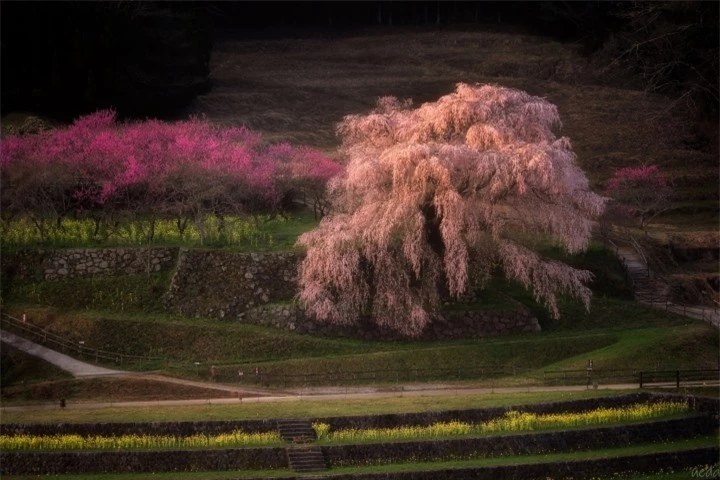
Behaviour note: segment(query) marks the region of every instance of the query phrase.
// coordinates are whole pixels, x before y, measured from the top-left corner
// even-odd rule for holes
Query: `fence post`
[[[676,370],[676,388],[679,389],[680,387],[680,371],[678,370]]]
[[[643,388],[643,373],[641,370],[639,373],[639,388]]]

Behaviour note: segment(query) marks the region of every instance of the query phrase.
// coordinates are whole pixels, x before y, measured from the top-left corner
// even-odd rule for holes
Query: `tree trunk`
[[[152,218],[149,225],[147,239],[148,243],[152,243],[154,239],[155,231],[156,219]]]
[[[176,219],[176,225],[181,236],[182,235],[183,235],[186,229],[189,219],[189,217],[185,217],[179,216]]]
[[[46,240],[47,236],[47,234],[45,226],[45,221],[43,218],[39,217],[33,217],[32,220],[33,223],[36,227],[40,236],[40,240],[43,244]]]
[[[425,233],[427,241],[433,251],[441,258],[444,254],[444,243],[440,229],[440,225],[441,219],[437,216],[437,212],[435,208],[432,204],[427,204],[422,209],[425,220]]]

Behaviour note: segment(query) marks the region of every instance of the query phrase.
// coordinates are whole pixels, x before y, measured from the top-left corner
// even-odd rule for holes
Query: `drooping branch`
[[[556,107],[544,100],[513,89],[496,86],[459,84],[453,93],[414,109],[410,103],[391,98],[380,99],[377,109],[367,115],[350,115],[338,126],[343,151],[349,160],[345,173],[331,183],[334,214],[324,220],[316,230],[300,237],[298,244],[309,250],[300,270],[300,299],[318,318],[345,324],[368,310],[377,322],[412,336],[420,333],[439,304],[439,287],[458,297],[469,287],[469,264],[480,264],[484,277],[494,264],[500,265],[508,276],[522,282],[557,315],[555,295],[563,291],[588,301],[590,292],[584,285],[590,274],[535,257],[512,241],[517,232],[551,236],[573,253],[585,248],[590,238],[591,222],[604,210],[604,199],[590,191],[587,179],[577,165],[568,139],[555,137],[553,130],[561,125]],[[361,261],[372,266],[372,284],[356,270]]]

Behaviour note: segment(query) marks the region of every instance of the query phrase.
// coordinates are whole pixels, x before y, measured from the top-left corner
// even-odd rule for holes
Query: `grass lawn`
[[[359,416],[381,414],[470,409],[594,398],[622,394],[628,391],[610,390],[580,390],[582,391],[507,393],[494,393],[482,395],[455,395],[450,391],[443,394],[428,396],[402,396],[362,399],[325,399],[321,401],[311,398],[282,402],[261,402],[248,399],[235,405],[222,404],[182,405],[171,408],[153,407],[116,407],[71,409],[43,409],[22,411],[12,410],[3,411],[0,423],[20,423],[153,422],[233,420],[247,420],[271,418],[317,418],[339,416]]]

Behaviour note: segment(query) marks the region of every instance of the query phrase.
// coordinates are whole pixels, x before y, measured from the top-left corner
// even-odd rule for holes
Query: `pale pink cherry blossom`
[[[341,153],[349,160],[344,173],[330,181],[329,188],[333,212],[316,229],[301,236],[297,243],[308,251],[299,271],[300,301],[312,315],[332,323],[348,324],[367,314],[379,324],[407,335],[419,335],[440,306],[441,291],[458,298],[470,287],[470,276],[486,280],[492,271],[499,268],[507,278],[520,282],[557,317],[557,294],[566,293],[580,298],[589,309],[591,274],[539,256],[528,239],[548,238],[574,254],[588,247],[593,220],[603,212],[605,199],[590,190],[586,176],[578,167],[569,140],[552,133],[562,125],[556,107],[542,98],[502,86],[458,84],[455,92],[413,109],[410,102],[387,97],[379,100],[377,108],[367,115],[347,115],[337,129],[342,142]]]

